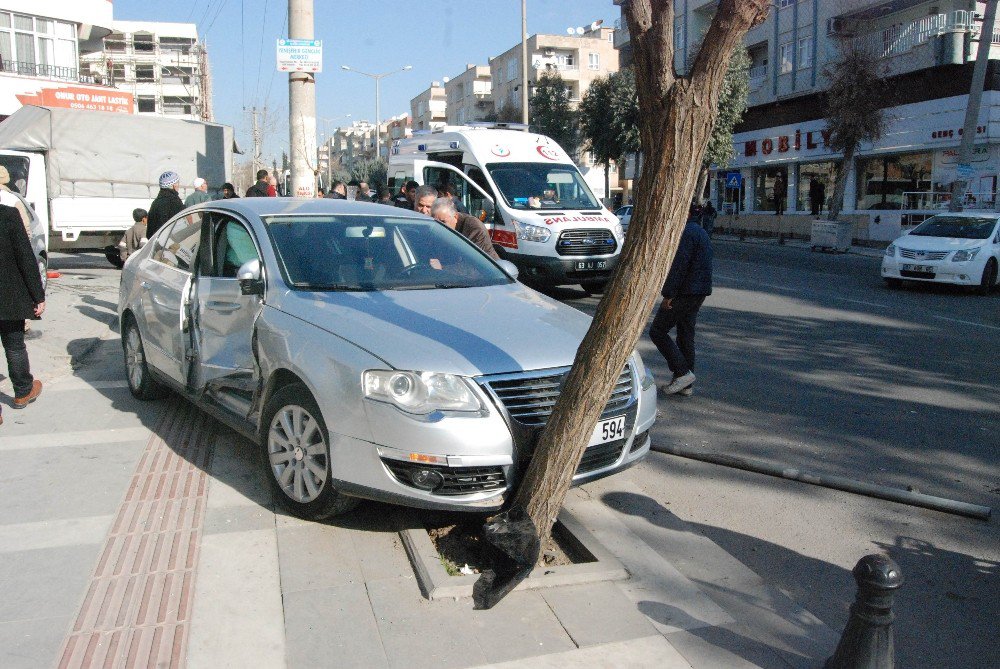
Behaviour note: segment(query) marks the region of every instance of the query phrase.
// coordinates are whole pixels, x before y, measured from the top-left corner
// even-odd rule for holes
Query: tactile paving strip
[[[189,626],[195,575],[207,494],[208,471],[217,423],[187,402],[173,400],[148,442],[108,535],[77,618],[63,646],[58,665],[60,669],[135,667],[183,667]]]

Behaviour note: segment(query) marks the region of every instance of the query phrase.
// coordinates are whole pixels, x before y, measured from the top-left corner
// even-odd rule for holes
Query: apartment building
[[[138,113],[174,116],[198,120],[212,121],[211,82],[206,49],[199,41],[196,24],[129,21],[113,21],[113,31],[102,40],[99,49],[83,53],[80,59],[81,69],[91,76],[134,96]]]
[[[447,119],[447,93],[441,82],[435,81],[426,89],[410,100],[412,127],[413,131],[428,130],[445,126]]]
[[[337,128],[330,139],[328,153],[330,164],[335,167],[338,165],[349,172],[357,160],[374,158],[377,154],[376,125],[366,120],[354,121],[351,125]]]
[[[535,34],[529,37],[527,47],[530,66],[528,72],[529,97],[539,77],[545,72],[558,72],[568,86],[570,100],[577,103],[595,78],[617,71],[619,67],[619,55],[613,44],[614,28],[604,27],[603,22],[595,22],[578,34],[568,35]],[[500,55],[489,60],[493,82],[492,89],[495,107],[498,112],[509,107],[521,110],[521,45],[518,43]]]
[[[131,96],[102,85],[102,81],[80,70],[79,53],[99,46],[103,37],[111,32],[112,18],[112,4],[106,0],[77,0],[72,3],[56,0],[6,0],[0,8],[0,121],[27,104],[132,113],[134,105]]]
[[[852,43],[874,51],[895,97],[895,106],[886,110],[890,123],[888,132],[877,143],[862,146],[854,165],[849,165],[845,212],[866,220],[869,239],[888,240],[946,206],[952,182],[957,179],[958,153],[974,62],[981,42],[980,27],[986,3],[969,0],[776,0],[766,21],[750,31],[744,40],[752,59],[750,108],[734,136],[736,156],[731,165],[715,171],[710,191],[722,211],[774,212],[774,185],[780,176],[787,185],[785,212],[809,217],[809,184],[814,178],[826,186],[827,200],[832,193],[834,174],[843,157],[831,149],[825,116],[826,67],[838,60],[843,44]],[[997,209],[997,180],[1000,165],[1000,75],[1000,30],[989,38],[991,53],[966,198],[967,208]],[[693,61],[717,5],[711,0],[678,1],[674,29],[676,70],[684,72]],[[626,61],[631,48],[626,27],[621,26],[614,39]],[[726,176],[739,172],[742,189],[725,189]]]
[[[446,106],[446,124],[451,125],[462,125],[470,122],[483,120],[493,112],[494,108],[492,92],[492,75],[490,66],[468,64],[464,72],[453,78],[445,80]]]

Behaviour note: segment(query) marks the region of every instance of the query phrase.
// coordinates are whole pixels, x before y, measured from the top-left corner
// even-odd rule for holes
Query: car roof
[[[974,211],[964,211],[960,212],[941,212],[934,215],[935,216],[945,216],[967,218],[981,218],[996,219],[1000,218],[1000,213],[995,212],[983,211],[978,212]]]
[[[197,207],[230,210],[248,217],[260,217],[280,215],[356,215],[404,217],[431,220],[426,216],[410,210],[382,204],[359,201],[322,198],[252,197],[209,201]]]

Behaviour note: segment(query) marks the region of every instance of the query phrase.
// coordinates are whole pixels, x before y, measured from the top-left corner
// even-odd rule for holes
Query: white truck
[[[33,207],[46,233],[45,245],[98,247],[115,243],[132,224],[132,209],[148,208],[159,191],[158,176],[169,169],[179,173],[182,199],[192,190],[194,178],[201,176],[216,190],[230,180],[234,143],[230,126],[173,118],[31,106],[24,106],[0,124],[0,162],[10,173],[9,189],[22,195]]]
[[[562,148],[548,137],[524,131],[524,126],[511,124],[474,124],[466,126],[448,126],[393,142],[388,169],[390,187],[397,188],[409,180],[434,186],[449,182],[469,212],[483,220],[501,257],[517,264],[522,280],[538,285],[580,284],[588,292],[602,292],[616,265],[624,239],[624,230],[615,216],[595,197],[574,163]]]

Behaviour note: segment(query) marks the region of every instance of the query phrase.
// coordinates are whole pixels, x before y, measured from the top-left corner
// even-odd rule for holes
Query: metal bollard
[[[825,669],[891,669],[895,668],[893,631],[892,626],[895,617],[892,608],[895,592],[903,584],[903,576],[897,564],[886,555],[874,554],[863,557],[852,571],[858,586],[856,599],[850,610],[850,616],[834,655],[825,663]]]

